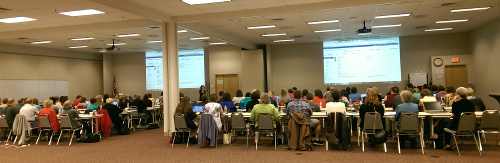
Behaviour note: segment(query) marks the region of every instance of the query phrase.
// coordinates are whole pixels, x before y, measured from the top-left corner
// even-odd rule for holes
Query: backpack
[[[120,135],[126,135],[130,134],[130,130],[126,125],[124,126],[123,127],[118,133]]]
[[[83,142],[86,143],[92,143],[99,142],[100,138],[100,135],[97,133],[91,133],[89,134],[88,134],[86,138],[85,138]]]

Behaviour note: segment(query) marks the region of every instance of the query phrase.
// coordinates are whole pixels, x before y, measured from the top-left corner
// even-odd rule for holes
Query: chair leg
[[[396,133],[397,137],[397,141],[398,149],[399,154],[401,154],[400,145],[400,140],[399,133]]]
[[[455,142],[456,148],[459,155],[460,156],[461,156],[460,153],[457,141],[456,142],[456,138],[455,134],[452,134],[453,138]]]
[[[276,150],[277,142],[277,133],[275,130],[274,135],[275,142],[274,140],[275,151]]]
[[[17,140],[18,136],[19,135],[16,135],[14,140],[13,143],[14,145]]]
[[[187,148],[188,148],[189,142],[190,137],[188,136],[186,147]]]
[[[175,143],[175,139],[176,135],[177,132],[174,132],[172,144],[172,148],[173,147]]]
[[[71,145],[73,137],[74,137],[75,131],[74,129],[73,131],[70,138],[69,147]]]
[[[364,153],[364,133],[365,132],[361,131],[361,138],[362,150]],[[359,134],[358,136],[358,140],[359,140]],[[358,142],[359,142],[360,141],[358,141]]]
[[[477,131],[479,143],[479,150],[482,151],[483,150],[482,147],[481,138],[480,131]],[[483,134],[484,136],[484,133]]]
[[[8,144],[8,142],[10,138],[12,133],[13,133],[12,129],[11,129],[7,138],[5,144]]]
[[[474,133],[472,133],[472,134],[474,138],[475,143],[478,149],[480,155],[482,155],[480,147],[477,141]]]
[[[37,140],[36,141],[36,145],[37,145],[41,135],[42,135],[42,130],[39,130],[38,135],[39,133]]]
[[[419,133],[420,138],[420,142],[421,146],[422,154],[424,154],[424,143],[425,145],[423,138],[423,134],[421,133]]]
[[[247,148],[249,145],[249,129],[247,129]]]
[[[57,142],[56,144],[57,146],[59,142],[63,134],[63,133],[62,129]]]
[[[384,143],[384,149],[387,154],[387,146],[385,142]]]
[[[51,145],[51,144],[54,134],[54,133],[53,131],[50,137],[49,144],[47,145]]]

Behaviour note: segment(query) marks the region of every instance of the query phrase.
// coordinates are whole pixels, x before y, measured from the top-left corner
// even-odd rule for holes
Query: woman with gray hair
[[[475,107],[473,103],[468,100],[467,101],[467,96],[468,92],[466,88],[462,87],[460,87],[456,89],[456,93],[460,96],[460,100],[452,104],[452,113],[451,118],[452,116],[453,120],[447,119],[443,119],[443,121],[441,121],[439,126],[436,126],[436,133],[439,134],[430,138],[433,139],[437,139],[436,143],[437,142],[442,142],[442,136],[444,133],[445,141],[445,145],[444,149],[451,150],[450,142],[451,138],[451,134],[447,132],[444,132],[444,128],[448,128],[448,129],[456,131],[458,127],[458,125],[460,118],[461,113],[466,112],[473,112],[475,111]],[[437,143],[436,148],[442,144]]]
[[[72,102],[70,101],[68,101],[63,104],[63,108],[62,115],[67,115],[69,118],[71,122],[73,128],[77,128],[82,126],[82,124],[79,119],[79,115],[72,106]],[[77,139],[80,139],[81,137],[81,136],[80,132],[75,132]]]
[[[394,118],[397,123],[397,127],[399,128],[400,120],[401,115],[404,113],[415,113],[418,115],[419,110],[418,109],[418,105],[414,103],[412,103],[413,95],[410,91],[406,90],[400,92],[401,100],[404,102],[398,105],[397,105],[395,118]],[[400,138],[400,142],[402,142],[401,147],[402,148],[406,147],[405,146],[405,140],[408,139],[408,135],[401,135]],[[417,143],[415,139],[411,139],[411,144],[413,148],[416,148],[418,143]]]

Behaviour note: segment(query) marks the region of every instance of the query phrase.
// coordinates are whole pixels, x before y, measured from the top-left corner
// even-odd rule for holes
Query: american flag
[[[116,80],[115,76],[114,74],[113,85],[113,96],[117,95],[118,93],[117,94]]]

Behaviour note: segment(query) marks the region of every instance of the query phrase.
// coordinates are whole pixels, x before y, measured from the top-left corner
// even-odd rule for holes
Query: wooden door
[[[239,88],[239,79],[237,74],[227,74],[225,75],[216,75],[216,89],[217,95],[219,91],[229,92],[231,95],[231,99],[234,97],[236,92]]]
[[[453,86],[454,88],[463,87],[467,87],[468,85],[468,77],[466,65],[453,65],[451,66],[445,66],[445,76],[446,86]]]

